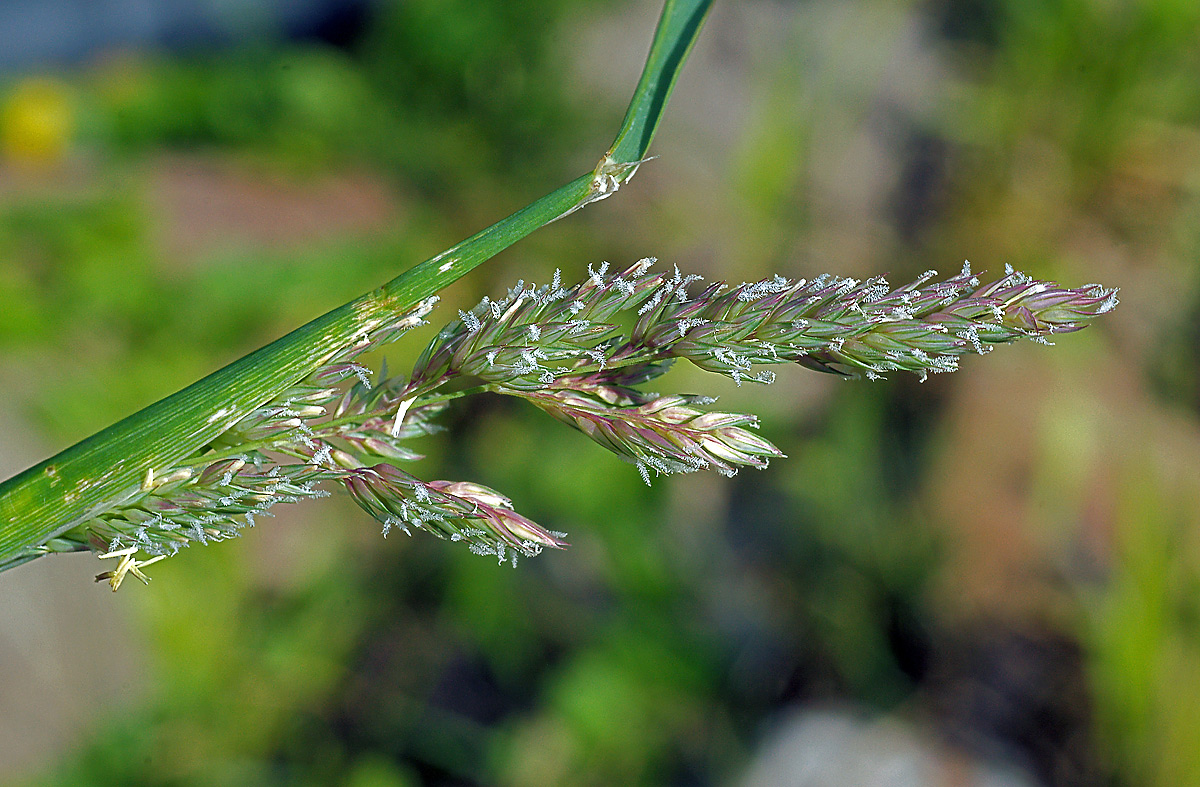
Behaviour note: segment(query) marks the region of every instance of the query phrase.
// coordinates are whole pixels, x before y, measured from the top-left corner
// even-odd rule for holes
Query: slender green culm
[[[645,158],[677,76],[711,6],[711,0],[667,0],[643,72],[615,143],[593,170],[446,251],[418,265],[379,288],[316,319],[281,338],[0,484],[0,571],[50,552],[81,548],[78,542],[58,538],[82,523],[100,518],[154,484],[155,476],[188,460],[284,391],[301,382],[365,337],[417,323],[428,308],[435,293],[529,233],[590,203],[613,194]],[[118,574],[138,573],[136,561],[124,554]]]

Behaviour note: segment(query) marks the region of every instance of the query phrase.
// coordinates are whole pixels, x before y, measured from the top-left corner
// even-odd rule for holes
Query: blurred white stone
[[[1036,787],[1036,783],[1011,765],[979,761],[960,751],[947,747],[928,734],[894,717],[870,718],[850,708],[803,709],[786,718],[762,743],[739,786],[744,787],[939,787]]]

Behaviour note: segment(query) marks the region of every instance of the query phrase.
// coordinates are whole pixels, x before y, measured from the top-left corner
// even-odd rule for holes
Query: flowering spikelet
[[[157,478],[149,474],[140,487],[127,491],[122,502],[91,518],[76,529],[85,532],[88,540],[109,555],[125,558],[120,569],[102,575],[97,579],[108,579],[115,591],[127,573],[145,579],[136,569],[152,561],[138,561],[136,553],[141,552],[156,559],[169,556],[194,543],[206,544],[236,537],[243,528],[254,525],[256,516],[269,515],[269,510],[278,503],[328,496],[328,491],[316,488],[317,477],[312,468],[301,465],[261,467],[239,457],[217,461],[197,470],[182,468]]]
[[[134,491],[126,502],[88,521],[86,525],[91,534],[102,539],[110,550],[136,544],[149,555],[170,555],[194,542],[222,541],[238,535],[241,529],[279,502],[297,502],[302,499],[327,496],[327,492],[316,488],[313,470],[302,465],[274,466],[266,471],[237,458],[217,462],[197,473],[185,468],[155,481],[154,485]]]
[[[710,468],[732,476],[738,467],[747,466],[764,469],[770,458],[784,456],[774,445],[744,428],[758,426],[756,416],[718,412],[705,412],[689,405],[711,403],[711,398],[691,396],[650,396],[633,390],[608,386],[594,386],[584,389],[554,388],[525,395],[529,400],[558,419],[575,427],[599,444],[643,468],[651,468],[660,473],[687,472]]]
[[[654,261],[646,259],[615,275],[606,277],[607,263],[598,270],[589,270],[589,277],[574,287],[519,285],[498,302],[487,298],[459,320],[447,325],[419,359],[413,372],[410,388],[434,386],[456,375],[465,374],[501,384],[510,389],[536,390],[554,381],[550,364],[571,364],[584,357],[598,364],[603,363],[588,353],[618,332],[618,326],[610,321],[618,312],[636,307],[655,292],[665,277],[644,275]]]
[[[467,541],[476,554],[492,554],[503,563],[508,551],[531,556],[538,554],[543,547],[563,548],[567,542],[512,510],[511,501],[493,490],[478,484],[442,481],[426,482],[387,463],[348,472],[343,482],[357,504],[384,524],[385,536],[393,527],[408,531],[411,526],[453,541]]]

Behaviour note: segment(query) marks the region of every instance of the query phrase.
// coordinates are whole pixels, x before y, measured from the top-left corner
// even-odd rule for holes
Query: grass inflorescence
[[[765,366],[790,362],[825,372],[878,379],[895,370],[926,375],[956,370],[960,359],[1024,337],[1047,344],[1050,336],[1076,331],[1117,304],[1116,292],[1095,284],[1068,290],[1008,269],[1003,277],[983,285],[966,264],[958,275],[938,281],[932,271],[894,290],[881,276],[863,281],[826,275],[799,282],[778,276],[735,286],[654,268],[647,258],[615,274],[602,264],[574,285],[564,285],[558,272],[547,285],[518,283],[501,298],[486,298],[441,329],[406,376],[381,373],[377,381],[357,359],[424,322],[435,298],[386,321],[329,357],[320,368],[235,424],[183,462],[148,474],[104,511],[41,547],[47,552],[89,548],[122,559],[117,569],[100,575],[116,589],[128,574],[146,579],[140,568],[192,544],[233,538],[279,503],[299,502],[342,488],[388,532],[423,530],[504,561],[567,545],[563,534],[548,530],[515,512],[510,500],[491,488],[465,481],[423,480],[397,465],[421,459],[409,441],[437,430],[433,419],[455,399],[484,392],[523,398],[634,465],[648,484],[655,475],[706,470],[732,475],[743,467],[763,468],[783,452],[757,433],[756,416],[709,409],[715,400],[704,396],[650,393],[641,388],[679,359],[737,382],[771,383],[773,375]]]

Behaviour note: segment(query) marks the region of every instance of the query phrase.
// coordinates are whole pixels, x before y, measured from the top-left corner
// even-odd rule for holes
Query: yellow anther
[[[121,558],[115,570],[98,574],[95,579],[96,582],[107,580],[114,592],[119,588],[127,575],[131,574],[140,580],[145,584],[149,583],[150,578],[139,569],[164,559],[165,555],[159,555],[144,561],[137,560],[134,556],[140,548],[134,546],[98,555],[99,559]]]

